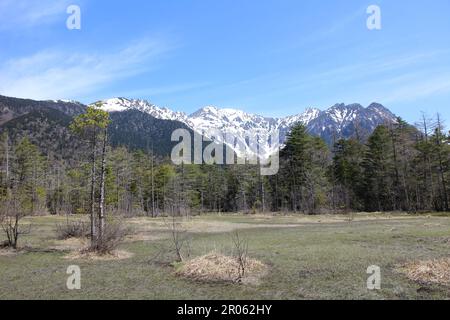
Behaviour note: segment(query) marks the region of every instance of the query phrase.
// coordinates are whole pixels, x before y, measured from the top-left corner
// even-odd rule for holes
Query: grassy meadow
[[[162,218],[133,218],[124,220],[133,230],[120,246],[120,250],[129,254],[122,259],[100,260],[70,257],[70,253],[84,244],[76,239],[61,241],[56,239],[56,224],[64,222],[64,217],[47,216],[26,218],[23,223],[32,225],[29,233],[19,240],[19,252],[0,250],[0,299],[250,299],[450,299],[450,288],[444,285],[414,282],[398,271],[398,266],[409,261],[433,259],[448,257],[450,253],[450,218],[443,215],[410,216],[397,214],[358,214],[352,222],[344,216],[310,216],[222,215],[212,214],[190,218],[182,223],[190,238],[190,257],[198,257],[214,251],[232,255],[233,245],[231,236],[237,229],[240,236],[248,240],[249,256],[262,262],[268,266],[268,272],[255,284],[241,284],[200,282],[178,276],[175,271],[176,267],[164,255],[164,250],[170,242],[170,234]],[[66,286],[67,276],[66,271],[69,265],[78,265],[81,269],[81,290],[68,290]],[[366,283],[369,276],[366,271],[371,264],[381,267],[381,290],[368,291]]]

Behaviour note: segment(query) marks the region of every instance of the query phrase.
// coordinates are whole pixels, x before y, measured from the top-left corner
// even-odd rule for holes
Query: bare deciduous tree
[[[236,282],[241,282],[243,277],[245,276],[246,268],[247,270],[248,260],[248,240],[243,238],[242,239],[237,230],[232,235],[232,239],[234,247],[234,254],[238,263],[238,268],[237,272],[238,276],[236,280]]]
[[[190,239],[185,228],[183,228],[182,217],[177,217],[176,215],[172,214],[169,221],[164,219],[164,222],[171,235],[171,242],[173,251],[175,254],[178,262],[184,262],[185,257],[189,257],[190,253]]]
[[[22,228],[21,221],[23,217],[25,217],[24,211],[19,207],[17,199],[9,197],[1,204],[0,213],[0,225],[5,234],[7,239],[3,245],[10,248],[17,249],[18,245],[19,236],[30,232],[30,226],[27,228]]]

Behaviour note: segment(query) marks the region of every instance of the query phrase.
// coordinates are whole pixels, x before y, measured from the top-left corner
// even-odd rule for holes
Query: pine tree
[[[326,178],[326,174],[329,160],[329,152],[328,148],[323,140],[309,135],[305,126],[301,124],[294,127],[288,137],[285,147],[280,156],[282,158],[281,171],[281,175],[287,184],[287,193],[283,192],[285,198],[289,201],[291,210],[295,211],[300,211],[312,214],[326,201],[329,186]]]
[[[346,210],[361,210],[360,195],[359,191],[361,187],[362,175],[362,165],[364,150],[364,146],[356,140],[351,139],[349,140],[340,140],[336,143],[334,149],[333,168],[333,176],[335,180],[335,184],[337,188],[336,193],[339,193],[339,201]]]
[[[394,201],[393,184],[391,177],[393,176],[392,147],[390,142],[389,131],[387,127],[383,126],[378,126],[368,140],[367,149],[364,157],[363,166],[364,171],[363,176],[363,192],[365,195],[365,209],[368,211],[383,211],[392,210]]]
[[[91,149],[91,208],[90,212],[91,228],[91,244],[94,244],[98,235],[101,235],[104,224],[104,215],[101,208],[99,215],[100,221],[98,225],[96,225],[95,202],[96,195],[97,155],[97,148],[102,135],[104,144],[106,146],[106,130],[110,122],[108,113],[98,108],[98,106],[89,106],[84,114],[76,117],[71,125],[71,129],[83,137],[89,142]],[[103,165],[106,151],[106,147],[102,148],[102,161],[101,184],[102,188],[101,193],[104,193],[103,186],[104,188],[104,172],[105,168]]]

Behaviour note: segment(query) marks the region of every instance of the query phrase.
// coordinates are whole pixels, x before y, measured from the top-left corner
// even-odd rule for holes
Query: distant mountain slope
[[[17,117],[28,113],[34,111],[41,109],[48,109],[48,108],[57,110],[67,115],[72,116],[82,113],[86,107],[82,104],[77,102],[69,101],[39,101],[28,99],[24,99],[2,96],[0,94],[0,125],[8,121]]]
[[[51,154],[66,158],[72,158],[80,154],[86,144],[70,131],[69,126],[75,116],[85,111],[86,106],[79,103],[56,101],[38,101],[0,96],[0,110],[4,120],[0,125],[0,133],[7,130],[12,140],[16,141],[27,136],[32,142],[40,147],[41,151],[47,155]],[[183,123],[176,121],[158,119],[147,113],[135,109],[122,112],[111,112],[110,141],[113,146],[123,145],[131,149],[153,150],[156,155],[163,156],[169,156],[173,147],[177,142],[171,142],[171,136],[173,131],[180,128],[185,129],[192,133],[191,129]]]
[[[18,141],[25,137],[29,138],[31,142],[38,146],[47,156],[51,154],[58,158],[65,158],[63,159],[73,158],[82,153],[84,145],[77,137],[73,135],[69,129],[72,117],[61,111],[51,108],[45,107],[41,107],[23,115],[17,117],[0,126],[0,132],[7,131],[10,137],[14,141]]]
[[[171,154],[172,148],[179,142],[171,142],[171,136],[174,131],[178,129],[185,129],[189,131],[192,137],[193,131],[183,123],[176,121],[158,119],[148,114],[138,110],[127,110],[123,112],[114,112],[110,115],[112,122],[110,126],[109,132],[111,144],[115,146],[125,146],[131,149],[153,150],[157,155],[167,156]]]

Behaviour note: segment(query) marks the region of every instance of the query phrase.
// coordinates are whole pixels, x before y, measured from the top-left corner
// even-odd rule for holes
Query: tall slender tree
[[[71,125],[71,129],[87,140],[91,147],[91,197],[90,202],[91,210],[90,208],[91,232],[91,243],[94,244],[96,240],[97,234],[96,217],[95,210],[96,178],[97,172],[96,168],[98,143],[100,134],[106,132],[106,129],[110,123],[109,114],[99,108],[102,105],[90,105],[84,113],[75,118]]]

